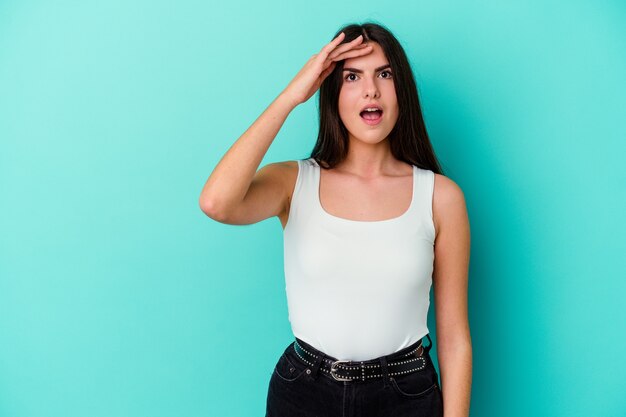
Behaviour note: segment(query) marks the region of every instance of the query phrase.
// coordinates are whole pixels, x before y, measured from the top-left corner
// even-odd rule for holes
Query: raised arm
[[[281,93],[230,148],[217,164],[204,186],[199,198],[200,207],[205,214],[218,222],[246,224],[257,222],[280,213],[286,201],[286,193],[280,175],[281,164],[269,164],[257,172],[260,163],[289,114],[296,105],[289,97]],[[246,198],[247,194],[253,198]]]
[[[232,146],[220,160],[207,180],[199,197],[199,205],[203,212],[213,219],[223,223],[234,224],[248,224],[257,222],[281,213],[286,208],[290,192],[286,172],[293,167],[293,163],[286,162],[269,164],[257,171],[259,165],[290,112],[299,104],[308,100],[319,88],[322,82],[334,69],[337,61],[371,52],[371,47],[362,43],[362,37],[358,37],[350,42],[340,44],[345,35],[342,33],[312,56],[289,84]]]

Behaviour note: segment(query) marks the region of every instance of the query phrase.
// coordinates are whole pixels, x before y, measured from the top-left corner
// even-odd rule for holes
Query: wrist
[[[276,101],[280,102],[286,106],[291,110],[295,108],[299,103],[283,91],[283,92],[280,93],[276,99]]]

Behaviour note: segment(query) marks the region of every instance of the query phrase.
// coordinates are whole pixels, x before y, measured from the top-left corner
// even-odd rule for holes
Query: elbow
[[[222,209],[216,201],[212,200],[204,199],[201,197],[199,200],[199,205],[202,212],[212,219],[221,222],[226,222],[226,217],[225,215],[226,211]]]

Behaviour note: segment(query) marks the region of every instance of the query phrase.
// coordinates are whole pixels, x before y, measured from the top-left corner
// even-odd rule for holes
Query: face
[[[389,62],[379,44],[369,41],[373,48],[368,54],[345,60],[342,76],[342,85],[340,90],[338,102],[339,116],[347,129],[351,140],[358,140],[373,144],[378,143],[386,139],[397,121],[399,110],[395,91],[393,75],[389,66]],[[374,113],[362,115],[362,110],[371,105],[376,105],[382,109],[382,114]],[[370,120],[375,116],[380,116],[379,120]]]

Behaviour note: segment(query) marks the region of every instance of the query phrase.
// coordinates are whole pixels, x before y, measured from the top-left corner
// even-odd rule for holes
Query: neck
[[[394,158],[391,152],[388,139],[386,138],[376,143],[368,143],[361,140],[350,137],[349,149],[346,158],[335,168],[344,171],[349,172],[362,177],[376,177],[392,171],[396,171],[398,166],[398,160]]]

